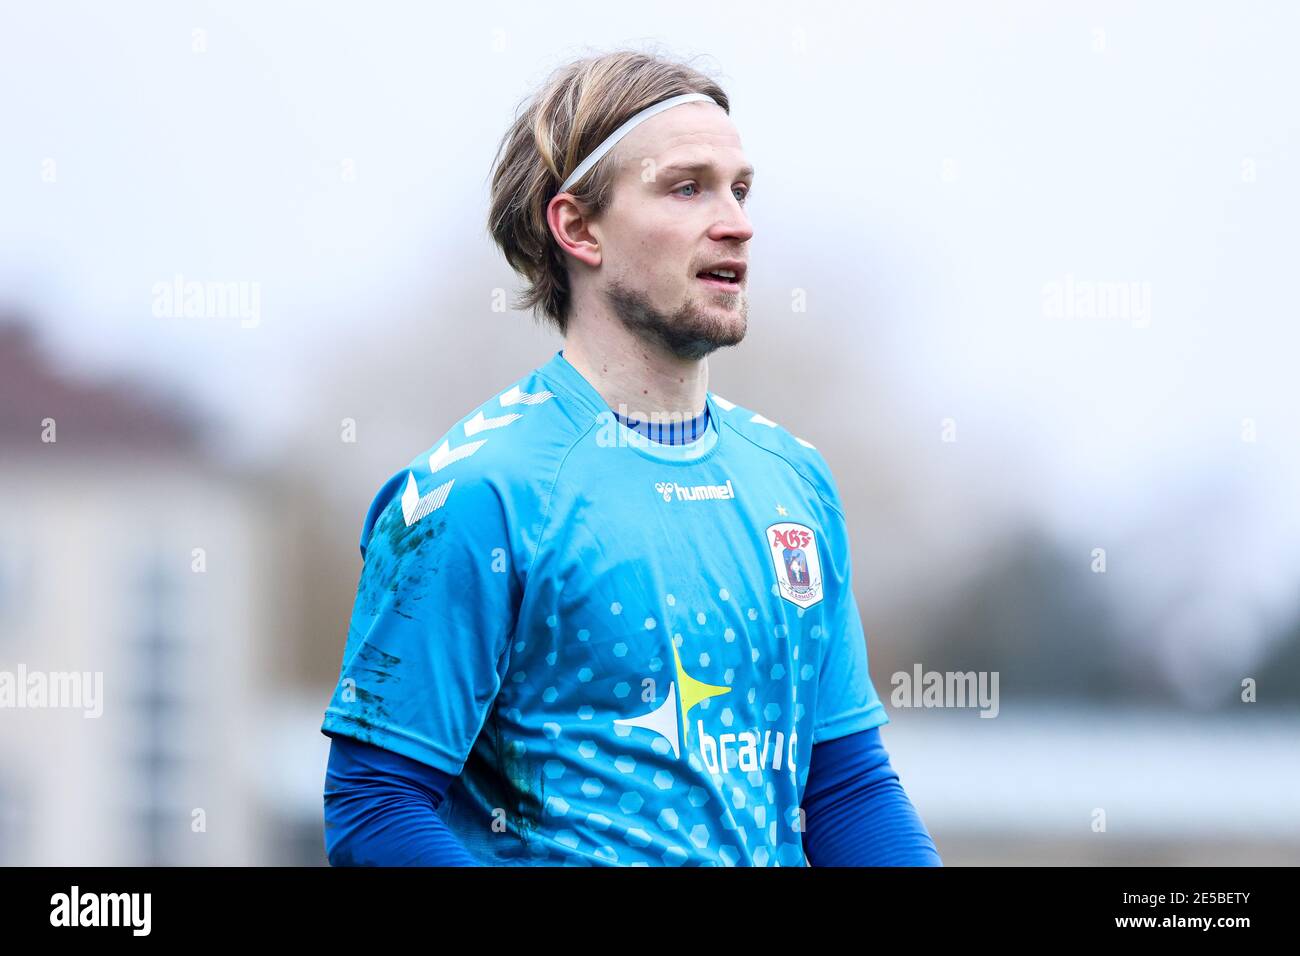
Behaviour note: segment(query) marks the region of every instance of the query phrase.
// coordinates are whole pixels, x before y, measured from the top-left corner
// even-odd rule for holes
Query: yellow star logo
[[[676,644],[672,643],[679,685],[683,727],[689,732],[689,713],[694,706],[705,699],[729,693],[732,688],[707,684],[692,677],[686,673],[681,663]]]
[[[676,680],[671,682],[664,702],[654,712],[639,717],[615,720],[615,724],[642,728],[652,731],[666,740],[676,758],[680,759],[678,727],[679,721],[684,730],[689,731],[689,714],[691,709],[700,702],[709,698],[729,693],[730,687],[707,684],[692,677],[683,668],[675,642],[673,646]]]

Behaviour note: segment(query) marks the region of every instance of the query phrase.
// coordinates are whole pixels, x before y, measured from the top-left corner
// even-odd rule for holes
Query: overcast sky
[[[488,167],[515,105],[557,64],[585,50],[655,40],[682,56],[699,54],[728,91],[745,148],[758,170],[752,199],[753,335],[796,342],[815,327],[849,397],[857,368],[869,370],[891,416],[936,455],[941,420],[953,417],[959,440],[986,448],[983,460],[1032,469],[1034,491],[1020,505],[1066,535],[1116,533],[1169,519],[1169,542],[1190,534],[1185,515],[1212,516],[1219,530],[1202,544],[1212,559],[1258,562],[1232,595],[1263,589],[1275,610],[1293,600],[1300,518],[1300,387],[1296,386],[1300,121],[1294,4],[1160,3],[659,4],[530,4],[56,2],[5,5],[0,24],[0,301],[40,320],[60,358],[96,373],[136,369],[192,391],[250,447],[274,447],[320,404],[320,369],[346,366],[359,341],[417,350],[401,323],[439,310],[439,289],[508,287],[517,285],[484,233]],[[259,321],[155,315],[155,285],[185,280],[246,282],[260,293]],[[1105,288],[1131,291],[1136,311],[1088,317],[1061,305]],[[809,289],[808,314],[789,313],[794,288]]]

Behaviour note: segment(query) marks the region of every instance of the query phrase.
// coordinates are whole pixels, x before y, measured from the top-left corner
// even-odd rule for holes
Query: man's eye
[[[737,197],[739,203],[744,206],[750,191],[748,187],[744,186],[738,186],[733,188],[733,194],[738,190],[740,194]],[[688,183],[674,189],[674,193],[680,194],[682,190],[686,189],[699,190],[698,184]]]

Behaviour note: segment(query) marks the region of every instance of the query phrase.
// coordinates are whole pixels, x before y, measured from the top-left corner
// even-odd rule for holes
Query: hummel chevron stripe
[[[429,462],[430,471],[435,473],[448,465],[472,455],[486,443],[486,439],[468,443],[459,447],[452,452],[449,447],[449,440],[444,442],[430,457]]]
[[[490,418],[486,418],[483,412],[479,411],[475,417],[467,421],[464,426],[464,431],[467,437],[483,431],[506,426],[523,417],[521,414],[516,413]]]
[[[408,471],[408,481],[402,495],[401,502],[405,522],[408,527],[444,504],[454,483],[453,479],[437,487],[422,497],[419,495],[418,486],[413,473]]]
[[[518,404],[534,405],[543,403],[553,397],[553,393],[548,390],[530,394],[522,391],[519,386],[515,385],[501,395],[499,400],[502,407]]]

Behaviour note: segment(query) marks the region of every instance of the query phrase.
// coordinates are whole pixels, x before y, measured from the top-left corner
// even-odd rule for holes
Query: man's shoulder
[[[838,490],[828,462],[815,445],[783,424],[753,409],[729,400],[713,392],[709,393],[721,413],[718,428],[729,428],[753,444],[779,458],[811,484],[822,498],[839,509]],[[791,427],[802,429],[804,422]]]
[[[533,369],[462,415],[453,425],[389,476],[372,501],[361,532],[362,552],[374,525],[384,511],[400,508],[403,522],[409,527],[437,511],[444,517],[463,515],[466,522],[486,520],[513,509],[530,507],[546,496],[546,486],[553,481],[563,458],[588,427],[590,415]]]
[[[471,409],[407,464],[409,469],[425,472],[421,477],[434,481],[441,476],[511,480],[526,480],[545,468],[548,457],[563,453],[581,436],[588,422],[582,410],[574,407],[566,392],[554,388],[535,368]]]

